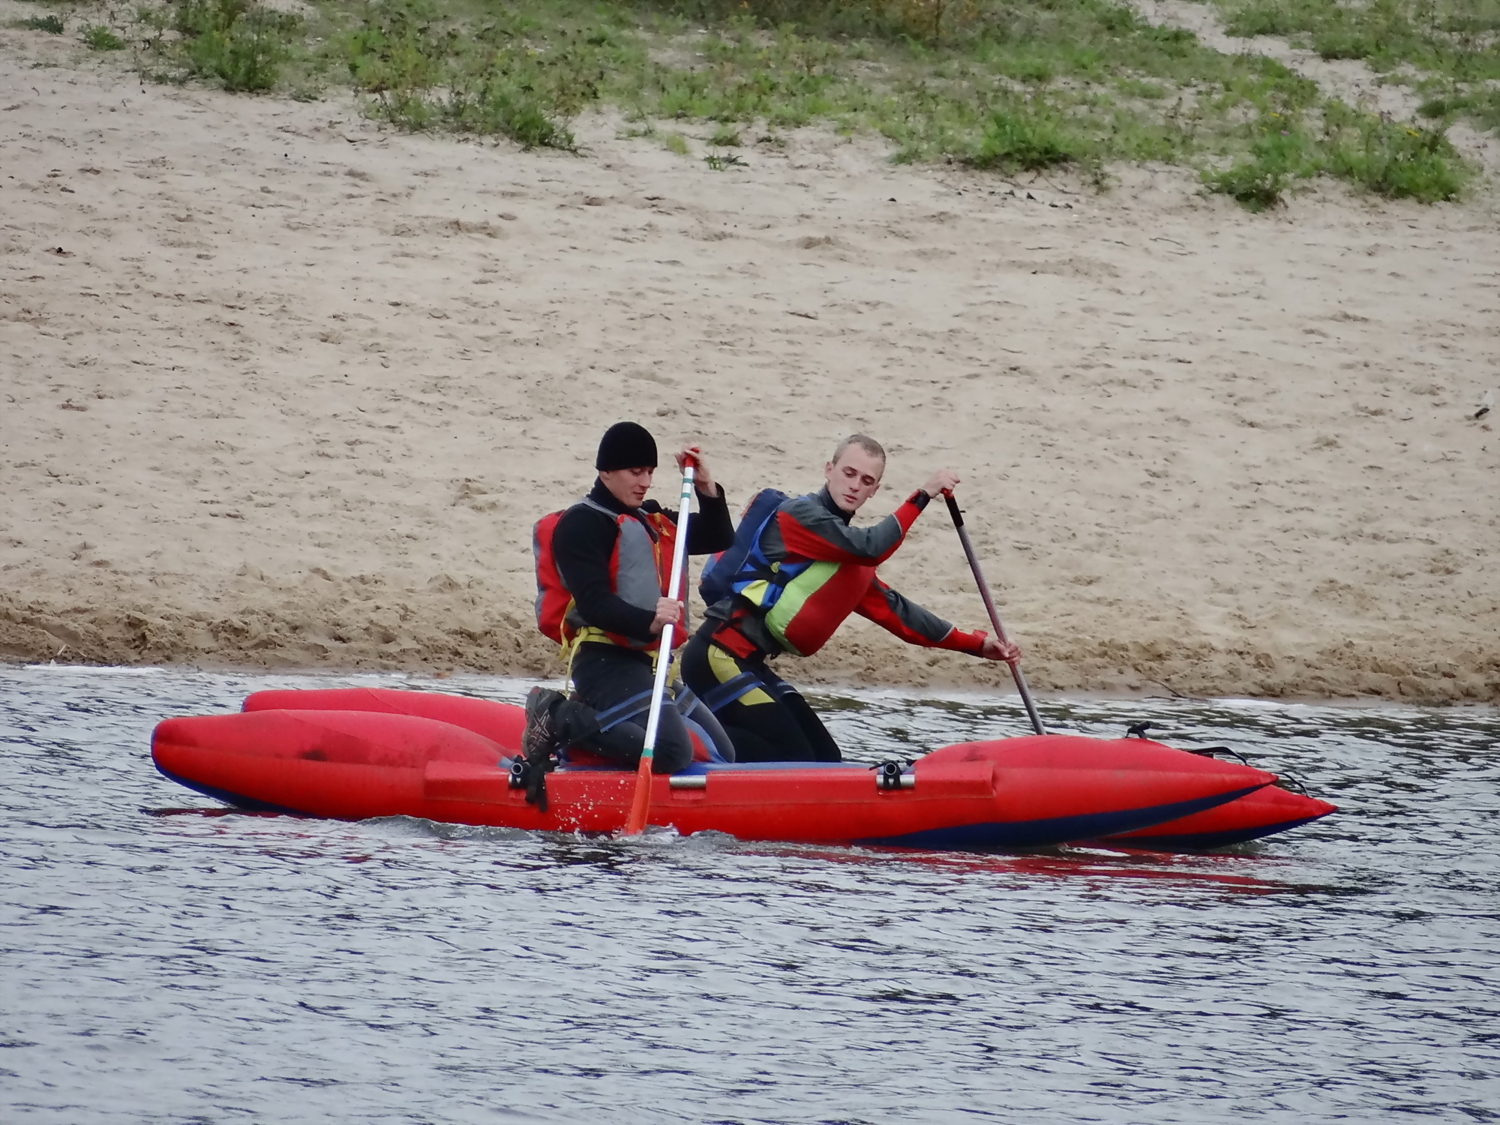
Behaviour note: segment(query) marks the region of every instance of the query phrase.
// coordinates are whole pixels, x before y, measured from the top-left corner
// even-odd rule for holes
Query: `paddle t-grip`
[[[943,495],[952,519],[956,529],[963,529],[964,522],[961,510],[951,490],[944,490]]]

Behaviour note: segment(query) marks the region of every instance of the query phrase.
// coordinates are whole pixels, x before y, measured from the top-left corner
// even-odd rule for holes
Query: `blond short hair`
[[[836,448],[830,462],[836,464],[844,452],[852,446],[858,446],[871,455],[879,458],[884,466],[886,459],[886,453],[882,446],[875,440],[863,434],[856,433],[848,436],[841,441]]]

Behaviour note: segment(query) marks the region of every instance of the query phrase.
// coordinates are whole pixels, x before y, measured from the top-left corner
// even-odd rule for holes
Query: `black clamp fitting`
[[[886,761],[875,764],[871,767],[876,773],[876,785],[878,790],[896,790],[906,787],[903,783],[904,764],[898,761]]]

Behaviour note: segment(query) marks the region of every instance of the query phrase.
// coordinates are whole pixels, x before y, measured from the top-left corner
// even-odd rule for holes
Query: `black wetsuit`
[[[561,735],[568,744],[585,748],[628,767],[637,764],[643,749],[654,666],[652,653],[615,644],[583,641],[574,655],[571,672],[578,698],[561,704],[555,717]],[[629,603],[617,594],[609,568],[619,530],[615,516],[659,512],[676,524],[677,514],[648,499],[638,511],[622,504],[597,480],[588,497],[599,508],[576,504],[557,522],[552,541],[557,568],[574,600],[576,615],[589,625],[647,644],[657,638],[650,630],[656,611]],[[685,693],[675,706],[663,706],[653,758],[653,772],[668,773],[683,769],[693,758],[686,722],[698,724],[726,759],[733,760],[732,743],[710,713]],[[714,496],[698,495],[700,510],[689,523],[686,549],[689,554],[714,553],[730,546],[735,530],[721,487]]]

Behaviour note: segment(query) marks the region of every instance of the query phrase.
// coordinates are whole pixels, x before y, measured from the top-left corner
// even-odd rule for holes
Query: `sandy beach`
[[[559,674],[552,648],[532,627],[531,523],[586,491],[598,434],[615,419],[641,420],[663,444],[699,440],[737,510],[758,487],[811,491],[836,440],[859,429],[888,445],[887,486],[866,511],[881,517],[940,464],[958,469],[970,527],[1035,690],[1449,700],[1500,700],[1500,442],[1478,404],[1500,381],[1500,226],[1492,188],[1456,206],[1379,203],[1329,186],[1264,216],[1204,195],[1183,169],[1123,169],[1107,195],[1060,177],[1012,182],[954,167],[894,167],[880,142],[810,130],[743,151],[745,166],[718,172],[590,116],[579,121],[580,156],[383,131],[342,100],[303,103],[156,85],[93,59],[37,69],[38,36],[0,31],[0,659]],[[781,672],[806,682],[1009,688],[1005,667],[912,648],[856,620],[824,654]],[[984,615],[952,527],[934,506],[883,573],[902,592],[968,628]],[[655,495],[670,502],[676,484],[663,472]]]

